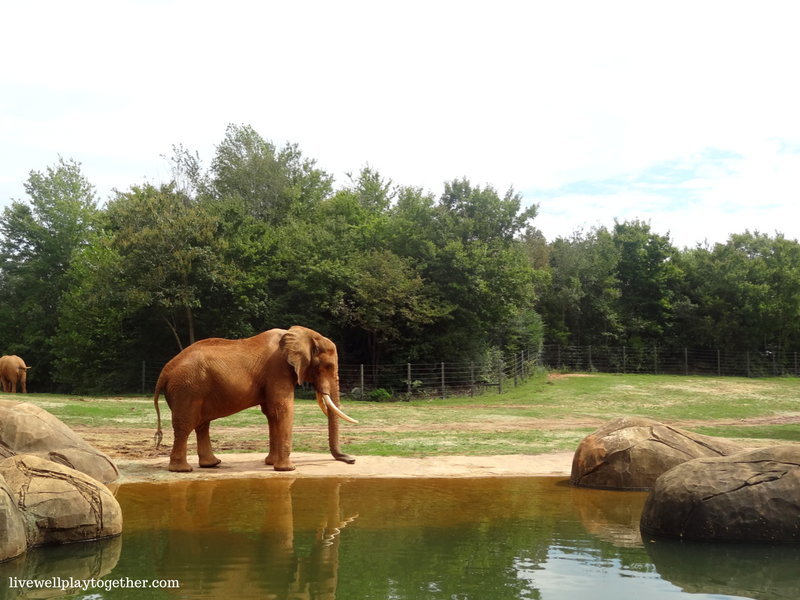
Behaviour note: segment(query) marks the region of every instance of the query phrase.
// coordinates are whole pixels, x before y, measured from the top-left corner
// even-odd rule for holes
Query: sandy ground
[[[190,473],[169,473],[167,457],[132,460],[115,460],[121,475],[119,484],[149,481],[179,481],[242,477],[292,477],[392,478],[516,477],[521,476],[569,476],[573,453],[569,451],[549,454],[533,455],[477,456],[466,457],[456,456],[416,458],[383,457],[369,456],[357,457],[354,465],[334,461],[328,454],[292,453],[292,459],[297,468],[290,472],[277,472],[263,462],[263,453],[231,454],[218,455],[223,461],[218,467],[207,469],[198,468],[196,461],[190,463],[196,468]]]

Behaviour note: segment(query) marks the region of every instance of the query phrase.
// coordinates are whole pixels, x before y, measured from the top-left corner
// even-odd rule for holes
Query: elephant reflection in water
[[[186,588],[203,587],[217,597],[241,597],[246,593],[265,598],[334,598],[337,585],[338,553],[342,529],[357,518],[357,514],[343,519],[340,515],[340,482],[327,480],[301,480],[300,486],[312,486],[311,494],[301,492],[299,506],[293,506],[292,489],[297,480],[293,478],[178,482],[169,484],[169,508],[159,517],[165,528],[156,533],[154,561],[160,578],[179,579]],[[317,524],[310,554],[301,538],[310,538],[311,523]],[[208,532],[214,533],[209,544]]]

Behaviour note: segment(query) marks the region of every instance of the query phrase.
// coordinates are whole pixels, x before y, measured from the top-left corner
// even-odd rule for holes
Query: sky
[[[539,211],[533,223],[550,240],[618,221],[641,219],[680,248],[720,242],[747,229],[800,238],[800,85],[797,78],[800,49],[796,2],[679,1],[593,2],[512,1],[290,2],[228,0],[224,2],[136,0],[0,1],[0,209],[14,200],[27,201],[24,186],[31,171],[45,172],[59,157],[76,159],[103,202],[117,189],[170,180],[166,158],[178,144],[198,154],[207,167],[229,124],[249,125],[279,147],[292,142],[344,186],[348,175],[368,165],[397,184],[421,187],[439,196],[446,181],[465,177],[474,185],[491,185],[502,195],[511,187]]]

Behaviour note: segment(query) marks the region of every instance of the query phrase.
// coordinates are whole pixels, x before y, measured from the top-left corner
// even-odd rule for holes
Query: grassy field
[[[543,375],[501,395],[490,393],[473,398],[461,397],[392,403],[344,401],[345,412],[360,421],[360,425],[343,424],[341,430],[343,449],[357,455],[387,455],[402,456],[528,454],[574,449],[582,438],[606,421],[617,416],[644,416],[705,434],[737,439],[751,446],[800,441],[800,379],[761,379],[599,374],[590,376]],[[130,448],[125,455],[152,452],[152,435],[157,425],[152,399],[139,397],[85,397],[38,394],[0,394],[0,398],[30,402],[48,410],[104,451],[126,442]],[[257,407],[211,424],[212,440],[220,452],[243,451],[265,452],[268,446],[266,420]],[[327,452],[326,421],[314,400],[296,400],[294,447],[295,451]],[[170,412],[162,397],[160,405],[166,444],[171,444]]]

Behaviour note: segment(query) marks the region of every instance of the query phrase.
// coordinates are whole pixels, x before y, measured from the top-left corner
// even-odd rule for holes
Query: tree
[[[543,312],[549,340],[562,345],[605,345],[617,343],[623,331],[617,303],[619,298],[617,274],[618,254],[610,234],[604,227],[596,227],[586,233],[579,229],[568,238],[558,237],[549,247],[550,284],[545,286],[540,293],[538,305]]]
[[[434,291],[430,289],[413,267],[410,260],[397,256],[390,251],[374,249],[354,257],[348,288],[341,294],[339,304],[334,311],[344,316],[350,323],[366,332],[372,366],[377,368],[382,354],[397,349],[401,342],[413,342],[426,326],[448,316],[453,307],[445,303],[437,302]]]
[[[332,178],[325,172],[315,167],[315,161],[304,157],[296,144],[286,144],[279,152],[273,143],[262,138],[252,127],[229,125],[223,142],[218,146],[211,164],[207,193],[217,199],[233,197],[239,198],[250,215],[257,219],[273,225],[283,222],[288,216],[300,214],[314,207],[331,192]]]
[[[685,253],[681,264],[687,275],[684,293],[687,299],[682,313],[684,337],[694,336],[695,343],[711,348],[730,350],[783,350],[792,345],[796,348],[800,330],[798,319],[800,315],[800,244],[795,240],[788,240],[778,233],[774,238],[758,232],[745,231],[741,234],[732,234],[725,244],[715,244],[713,248],[700,246]]]
[[[16,200],[4,210],[0,223],[0,306],[0,333],[7,352],[20,354],[37,370],[31,375],[44,385],[50,383],[52,360],[50,341],[55,332],[62,297],[69,285],[68,271],[76,252],[87,244],[95,222],[97,210],[94,188],[83,175],[79,163],[59,157],[57,164],[43,172],[31,171],[24,188],[30,199],[29,203]]]
[[[683,275],[676,261],[678,250],[670,244],[669,235],[662,236],[652,232],[649,223],[636,220],[621,223],[616,220],[612,235],[613,242],[618,254],[616,274],[619,285],[619,310],[629,344],[636,345],[640,343],[664,342],[672,321],[673,304],[677,298],[676,293]]]
[[[522,197],[510,189],[502,199],[490,185],[483,189],[471,185],[465,178],[447,183],[438,204],[431,208],[430,216],[425,215],[425,200],[421,198],[398,205],[398,218],[404,222],[421,215],[423,225],[419,234],[426,234],[427,239],[416,241],[413,245],[421,253],[417,258],[423,279],[437,283],[439,300],[454,307],[447,320],[440,320],[429,334],[431,356],[444,356],[453,347],[460,348],[462,355],[474,359],[481,358],[488,346],[506,337],[503,332],[521,311],[532,310],[535,299],[535,284],[539,280],[526,257],[524,249],[517,237],[536,213],[536,206],[521,209]]]
[[[217,235],[221,226],[217,218],[207,213],[200,204],[188,201],[184,195],[176,192],[173,185],[155,187],[147,185],[142,187],[133,186],[129,192],[119,193],[108,205],[108,217],[113,235],[109,244],[119,255],[129,302],[132,306],[147,307],[155,312],[171,329],[179,349],[184,347],[178,328],[180,322],[185,322],[188,345],[196,341],[194,310],[202,306],[202,299],[216,289],[231,286],[236,275],[236,269],[222,258],[227,240]]]

